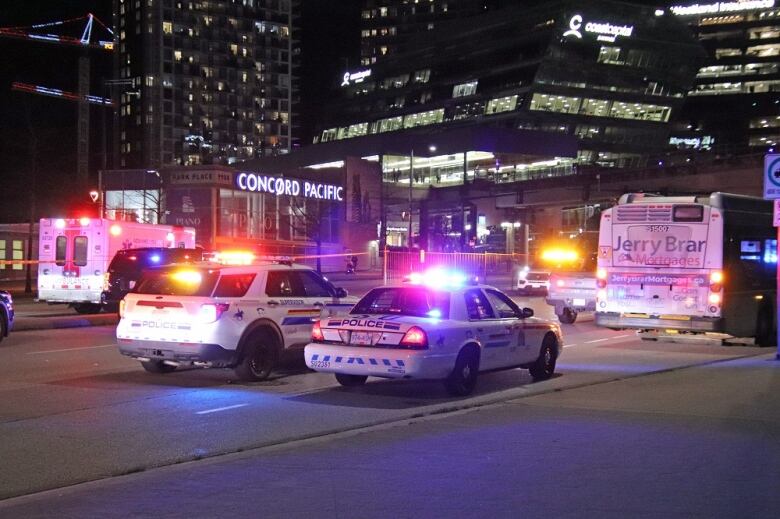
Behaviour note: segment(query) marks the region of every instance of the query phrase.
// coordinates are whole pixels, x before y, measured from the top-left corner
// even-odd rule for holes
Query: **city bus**
[[[192,248],[195,244],[195,229],[186,227],[82,217],[66,219],[44,218],[40,220],[38,282],[38,300],[53,303],[67,303],[79,313],[96,313],[102,309],[101,300],[108,277],[108,265],[118,250],[145,247],[171,247]]]
[[[617,329],[635,329],[660,332],[668,331],[698,333],[717,332],[736,337],[754,337],[757,345],[765,346],[774,345],[776,327],[775,318],[777,251],[777,234],[772,222],[773,202],[757,198],[718,192],[699,196],[655,196],[647,194],[624,194],[618,204],[602,213],[598,242],[596,320],[597,325]]]

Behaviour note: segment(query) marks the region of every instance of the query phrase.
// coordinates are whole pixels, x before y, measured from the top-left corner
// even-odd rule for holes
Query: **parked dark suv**
[[[118,251],[109,265],[102,295],[102,302],[106,311],[116,311],[121,300],[135,285],[144,269],[175,263],[187,263],[201,261],[203,257],[203,249],[197,249],[149,247],[145,248],[125,249]]]
[[[14,317],[13,300],[11,294],[5,291],[0,291],[0,341],[7,336],[13,327]]]

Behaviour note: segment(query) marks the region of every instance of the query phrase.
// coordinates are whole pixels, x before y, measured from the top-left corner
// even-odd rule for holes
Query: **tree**
[[[291,219],[291,225],[294,231],[305,236],[309,240],[315,243],[316,249],[316,270],[321,273],[322,242],[325,237],[324,229],[326,224],[328,224],[328,237],[329,235],[330,212],[331,208],[330,205],[324,205],[320,199],[314,200],[306,200],[299,197],[290,197]]]

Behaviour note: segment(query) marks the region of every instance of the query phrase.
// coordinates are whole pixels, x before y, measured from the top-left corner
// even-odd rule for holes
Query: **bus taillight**
[[[714,271],[710,273],[710,291],[714,293],[718,293],[722,291],[723,273],[720,271]]]
[[[711,293],[709,296],[708,300],[711,305],[717,305],[719,306],[721,302],[721,298],[720,294],[716,293]]]
[[[597,279],[597,287],[602,289],[606,287],[607,283],[607,273],[606,269],[600,267],[597,271],[596,275]]]

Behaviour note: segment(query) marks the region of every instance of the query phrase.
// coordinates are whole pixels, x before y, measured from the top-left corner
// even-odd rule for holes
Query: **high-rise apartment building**
[[[361,65],[370,66],[378,61],[403,51],[408,37],[423,32],[434,30],[438,24],[445,21],[475,16],[497,2],[495,0],[365,0],[361,13]]]
[[[297,87],[296,69],[299,58],[297,30],[300,0],[114,0],[114,22],[117,38],[115,57],[115,78],[129,81],[129,85],[114,86],[113,96],[117,103],[115,133],[115,165],[124,168],[156,168],[168,165],[227,164],[242,160],[289,152],[295,138]]]

